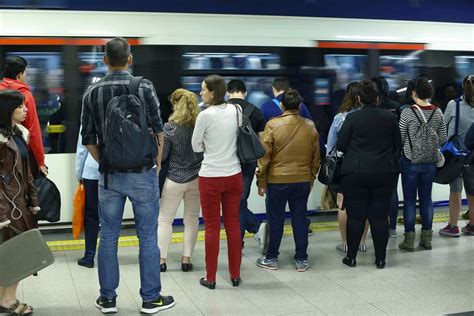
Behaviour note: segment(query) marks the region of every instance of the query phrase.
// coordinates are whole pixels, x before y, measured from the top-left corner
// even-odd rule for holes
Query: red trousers
[[[206,279],[212,282],[216,282],[216,275],[218,262],[221,219],[221,204],[224,225],[227,237],[228,251],[229,272],[231,278],[236,278],[240,277],[240,270],[242,253],[242,249],[240,233],[239,210],[242,191],[242,175],[239,173],[235,175],[227,177],[199,177],[199,184],[200,198],[205,228],[205,241]]]

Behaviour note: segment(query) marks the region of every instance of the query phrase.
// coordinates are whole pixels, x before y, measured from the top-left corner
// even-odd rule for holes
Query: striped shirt
[[[424,121],[419,110],[415,108],[416,114],[413,111],[411,106],[402,111],[399,124],[402,140],[404,156],[412,160],[410,140],[414,139],[417,131],[421,125],[419,121]],[[447,141],[446,128],[441,110],[432,105],[420,107],[427,121],[435,110],[435,112],[428,123],[431,126],[438,136],[439,148]]]
[[[107,104],[113,97],[127,93],[126,89],[133,77],[129,72],[125,71],[110,72],[101,80],[87,89],[83,98],[82,114],[81,118],[82,132],[82,145],[99,145],[100,162],[103,162],[104,142],[104,127],[105,115]],[[152,129],[153,133],[157,134],[163,131],[162,121],[160,115],[160,104],[156,92],[152,83],[148,79],[143,79],[140,83],[138,91],[138,96],[142,103],[146,105],[148,126]],[[103,170],[102,165],[100,170]]]

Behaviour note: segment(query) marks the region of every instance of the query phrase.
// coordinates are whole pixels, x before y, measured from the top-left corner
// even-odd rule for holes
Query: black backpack
[[[115,96],[107,103],[107,107],[105,115],[104,138],[104,147],[105,167],[106,171],[112,169],[118,171],[126,171],[144,167],[153,163],[158,151],[156,140],[149,130],[147,119],[147,109],[138,96],[138,88],[143,77],[133,77],[128,87],[128,93],[123,95]]]

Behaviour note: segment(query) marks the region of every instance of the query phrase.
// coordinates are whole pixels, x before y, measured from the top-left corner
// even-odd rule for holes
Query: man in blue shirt
[[[266,121],[267,121],[274,117],[280,116],[283,112],[281,106],[281,102],[283,95],[290,87],[290,83],[287,77],[278,77],[273,80],[272,85],[272,90],[274,97],[273,99],[263,103],[260,109],[264,116]],[[303,117],[312,120],[311,115],[307,107],[304,103],[301,103],[299,113]]]

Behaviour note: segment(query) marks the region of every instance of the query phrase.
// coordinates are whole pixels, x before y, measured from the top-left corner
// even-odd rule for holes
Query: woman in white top
[[[200,280],[200,284],[211,289],[215,289],[219,248],[221,205],[224,224],[227,236],[229,269],[231,281],[234,287],[240,284],[241,246],[239,216],[239,208],[242,191],[242,180],[240,162],[237,156],[237,126],[238,122],[237,109],[238,105],[227,104],[224,99],[226,92],[226,85],[224,79],[217,75],[210,75],[203,80],[202,85],[201,96],[204,103],[210,106],[200,113],[196,122],[192,138],[192,147],[195,152],[204,152],[204,157],[199,174],[199,186],[201,205],[205,228],[206,277]]]

